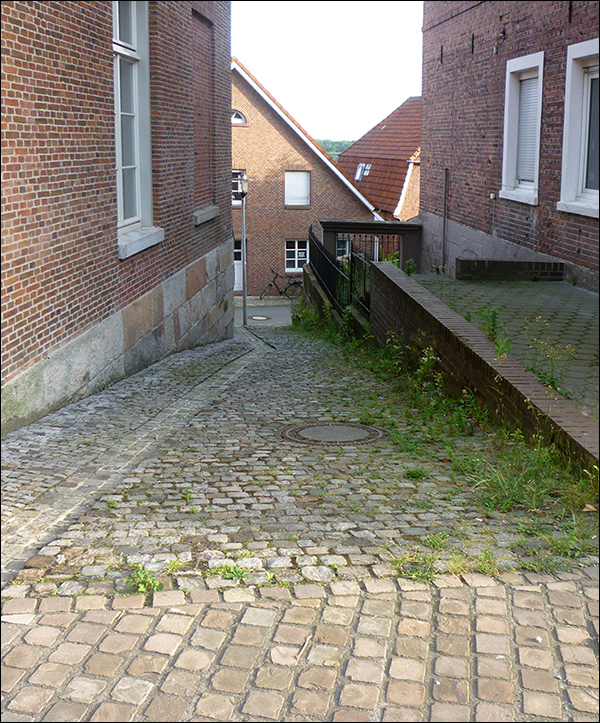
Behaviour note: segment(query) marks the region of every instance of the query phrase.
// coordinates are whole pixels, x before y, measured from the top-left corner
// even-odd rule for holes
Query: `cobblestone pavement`
[[[446,447],[433,439],[409,453],[399,451],[385,435],[373,442],[296,442],[283,432],[301,425],[356,425],[391,401],[386,383],[356,368],[338,350],[278,326],[237,329],[235,339],[175,355],[93,397],[81,401],[3,438],[2,655],[2,721],[204,721],[306,721],[597,720],[598,557],[562,561],[564,571],[547,576],[523,571],[522,561],[542,540],[522,536],[527,526],[556,523],[540,514],[483,514],[466,476],[455,473]],[[413,555],[417,546],[443,540],[432,585],[398,576],[395,559]],[[467,452],[483,450],[488,441],[477,433],[456,443]],[[133,573],[148,593],[128,594]],[[499,574],[482,574],[492,559]],[[416,436],[410,421],[405,421],[404,434]],[[164,589],[150,591],[159,580]]]
[[[598,295],[564,282],[498,281],[475,282],[458,280],[437,274],[417,274],[412,277],[462,315],[470,314],[472,322],[481,328],[486,321],[478,312],[488,315],[493,309],[497,309],[497,320],[501,331],[512,344],[511,354],[558,382],[564,393],[587,414],[598,421],[599,413],[599,314]]]

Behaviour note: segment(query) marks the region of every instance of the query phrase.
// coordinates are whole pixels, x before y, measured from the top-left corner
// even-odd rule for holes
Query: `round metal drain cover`
[[[257,320],[264,321],[269,320],[270,317],[260,315],[256,315],[249,318],[252,320]]]
[[[382,429],[356,423],[316,423],[308,425],[291,425],[278,431],[278,436],[284,440],[308,444],[347,445],[370,443],[381,439],[386,435]]]

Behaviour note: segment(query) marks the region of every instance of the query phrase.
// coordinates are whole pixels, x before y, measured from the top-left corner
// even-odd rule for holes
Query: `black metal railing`
[[[321,286],[326,292],[334,308],[341,314],[350,305],[355,305],[368,318],[370,305],[370,270],[369,259],[363,249],[358,253],[354,252],[352,239],[348,239],[348,245],[342,249],[338,244],[338,251],[347,251],[336,259],[322,244],[311,229],[309,233],[309,253],[310,265]],[[340,243],[347,240],[341,238]]]

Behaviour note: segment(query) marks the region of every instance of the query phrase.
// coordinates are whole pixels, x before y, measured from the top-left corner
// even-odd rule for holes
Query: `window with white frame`
[[[117,204],[119,247],[119,258],[126,258],[164,240],[164,230],[153,227],[152,205],[149,63],[148,2],[113,1],[113,30],[115,130]]]
[[[499,196],[503,198],[533,205],[538,204],[538,184],[542,99],[544,54],[541,52],[508,61],[506,69],[502,184]]]
[[[570,46],[567,51],[565,98],[560,199],[556,208],[561,211],[597,218],[599,217],[599,150],[598,146],[599,128],[599,40],[595,39]]]
[[[285,206],[310,206],[310,171],[285,171]]]
[[[308,261],[308,240],[286,240],[285,245],[285,267],[287,272],[301,271],[303,267]]]

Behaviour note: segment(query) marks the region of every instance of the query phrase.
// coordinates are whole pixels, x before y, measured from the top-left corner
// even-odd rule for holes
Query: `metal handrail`
[[[349,305],[355,305],[368,317],[369,313],[370,291],[370,262],[350,249],[350,253],[340,259],[336,259],[322,244],[311,229],[309,233],[309,240],[310,250],[309,255],[310,265],[321,286],[325,291],[332,304],[338,313],[342,314]]]

